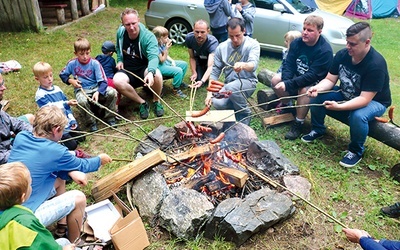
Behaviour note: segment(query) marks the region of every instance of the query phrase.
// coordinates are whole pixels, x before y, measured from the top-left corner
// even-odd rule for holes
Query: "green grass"
[[[399,152],[369,137],[366,143],[367,149],[363,160],[360,165],[352,169],[341,168],[338,163],[347,147],[349,136],[348,127],[331,119],[327,119],[328,133],[322,140],[315,143],[305,144],[299,140],[293,141],[284,140],[283,135],[288,131],[288,126],[264,129],[259,118],[255,117],[251,124],[260,139],[275,140],[289,159],[299,166],[302,176],[308,179],[312,185],[311,202],[334,216],[347,225],[365,229],[377,238],[397,238],[400,233],[397,222],[379,215],[379,209],[400,199],[398,192],[398,183],[390,178],[390,168],[400,161]],[[57,76],[68,60],[73,57],[73,42],[79,37],[86,37],[92,43],[92,57],[100,53],[101,44],[106,40],[115,40],[115,33],[120,22],[119,13],[127,6],[138,8],[143,23],[147,1],[143,0],[133,1],[124,1],[110,0],[112,7],[58,30],[39,33],[1,33],[0,50],[0,60],[16,59],[23,67],[20,72],[6,75],[7,89],[5,99],[11,100],[8,112],[15,116],[25,113],[34,113],[37,109],[34,99],[37,86],[30,68],[38,61],[42,60],[52,64],[55,77],[55,84],[60,86],[69,98],[73,98],[73,88],[62,83]],[[348,249],[355,246],[345,240],[343,234],[337,232],[334,224],[313,208],[298,201],[295,216],[282,224],[274,226],[274,232],[257,234],[238,249],[337,249],[338,245]],[[399,19],[379,19],[370,21],[374,32],[372,44],[386,58],[390,74],[393,105],[398,105],[400,98],[399,94],[400,84],[400,62],[399,57],[400,45],[393,35],[400,32]],[[148,228],[152,244],[148,249],[234,249],[238,247],[219,239],[212,242],[201,237],[192,241],[185,241],[177,239],[165,232],[161,232],[161,239],[156,237],[157,229]],[[127,159],[134,159],[135,141],[108,137],[92,137],[82,146],[93,155],[104,151],[114,158]],[[166,86],[165,100],[182,115],[189,107],[188,101],[183,101],[170,95],[172,88],[169,81]],[[258,70],[265,68],[276,70],[280,64],[280,55],[263,53],[260,62]],[[172,117],[171,119],[141,122],[141,126],[148,132],[160,124],[172,127],[179,119]],[[122,162],[113,162],[92,175],[95,180],[126,164]],[[189,61],[186,48],[182,46],[173,46],[171,53],[172,58]],[[133,125],[120,128],[140,140],[145,134]],[[200,90],[195,101],[195,108],[201,109],[204,105],[205,90]],[[136,105],[130,105],[129,109],[139,121]],[[93,182],[83,190],[91,202],[90,189]],[[400,118],[400,107],[395,112],[395,120]],[[166,109],[166,116],[174,116],[172,112]],[[184,79],[189,83],[189,71]],[[265,88],[260,83],[258,89]],[[308,234],[307,227],[313,232]],[[69,188],[78,188],[76,185]]]

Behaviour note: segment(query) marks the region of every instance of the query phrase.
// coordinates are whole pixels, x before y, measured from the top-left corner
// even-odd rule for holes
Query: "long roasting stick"
[[[326,216],[341,226],[345,228],[348,228],[348,226],[347,226],[329,214],[306,199],[277,182],[273,180],[264,174],[260,172],[252,167],[246,165],[241,162],[249,171],[255,174],[260,178],[270,184],[275,187],[277,187],[277,186],[289,192],[293,195],[297,197]]]

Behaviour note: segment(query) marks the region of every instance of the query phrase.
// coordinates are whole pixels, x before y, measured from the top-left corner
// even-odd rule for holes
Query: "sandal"
[[[55,231],[54,232],[55,236],[59,238],[66,238],[67,234],[67,230],[68,230],[67,224],[61,223],[57,223],[57,226]]]

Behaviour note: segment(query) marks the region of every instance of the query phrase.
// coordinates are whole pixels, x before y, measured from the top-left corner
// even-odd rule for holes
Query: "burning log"
[[[199,178],[188,181],[185,185],[186,188],[193,189],[200,192],[202,187],[207,183],[216,179],[216,175],[214,172],[210,171],[207,175],[202,176]]]
[[[222,173],[229,178],[229,181],[236,186],[240,188],[244,187],[245,184],[248,178],[248,174],[237,169],[233,168],[223,168],[219,169],[219,172]]]

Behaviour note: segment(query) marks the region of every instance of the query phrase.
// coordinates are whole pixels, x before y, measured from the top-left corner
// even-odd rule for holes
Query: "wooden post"
[[[72,20],[77,20],[79,17],[77,4],[77,0],[70,0],[70,4],[71,12]]]
[[[87,0],[80,0],[81,8],[82,15],[85,16],[90,14],[89,1]]]

